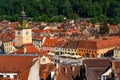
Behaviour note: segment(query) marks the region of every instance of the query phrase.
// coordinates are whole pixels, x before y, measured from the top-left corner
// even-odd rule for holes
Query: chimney
[[[75,67],[73,65],[72,70],[73,71],[75,71]]]
[[[64,68],[65,73],[67,73],[67,68]]]
[[[51,80],[53,80],[55,76],[55,72],[53,71],[51,71]]]
[[[24,47],[24,54],[26,54],[27,50],[26,51],[26,47]]]
[[[60,68],[59,67],[58,63],[56,63],[56,69]]]

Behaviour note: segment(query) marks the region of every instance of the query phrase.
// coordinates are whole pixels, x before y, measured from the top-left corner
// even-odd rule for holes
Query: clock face
[[[18,32],[18,35],[20,35],[20,32]]]
[[[27,35],[30,33],[26,32],[26,36]]]

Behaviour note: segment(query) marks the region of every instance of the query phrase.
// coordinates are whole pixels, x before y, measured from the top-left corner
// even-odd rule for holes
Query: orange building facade
[[[101,39],[89,40],[80,40],[77,51],[77,54],[83,57],[87,57],[92,58],[100,57],[107,53],[108,51],[113,49],[118,45],[120,44],[120,37],[118,36],[114,36],[105,38]]]
[[[87,49],[83,48],[79,48],[78,47],[77,52],[80,56],[85,57],[96,58],[98,54],[97,51],[98,50]]]

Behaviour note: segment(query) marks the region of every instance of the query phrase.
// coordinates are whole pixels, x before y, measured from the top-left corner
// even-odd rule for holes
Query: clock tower
[[[23,45],[28,44],[32,44],[32,37],[31,28],[28,23],[27,17],[24,11],[25,10],[23,10],[20,16],[20,21],[18,25],[18,26],[15,27],[16,31],[15,33],[16,45],[15,43],[16,47],[21,47]]]

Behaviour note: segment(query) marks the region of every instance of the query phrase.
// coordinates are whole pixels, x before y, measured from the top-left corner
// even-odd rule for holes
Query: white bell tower
[[[32,33],[31,28],[28,23],[26,14],[25,14],[24,10],[23,10],[20,16],[20,21],[19,25],[15,27],[16,30],[15,34],[16,42],[15,46],[16,44],[16,47],[20,47],[25,44],[32,44]]]

